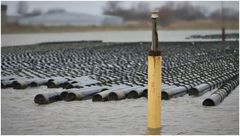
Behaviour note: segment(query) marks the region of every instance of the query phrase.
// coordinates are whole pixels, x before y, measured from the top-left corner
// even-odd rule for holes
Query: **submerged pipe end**
[[[103,101],[103,99],[101,95],[97,94],[93,96],[92,99],[93,102],[99,101]]]
[[[162,99],[167,100],[171,99],[170,98],[169,94],[167,92],[163,91],[161,94]]]
[[[128,93],[127,96],[128,99],[134,99],[138,98],[138,93],[136,91],[132,91]]]
[[[147,98],[148,96],[148,90],[146,89],[142,92],[142,96]]]
[[[35,103],[40,104],[45,104],[46,103],[46,99],[45,98],[42,94],[39,94],[35,96],[34,101]]]
[[[195,88],[193,88],[189,90],[188,93],[190,95],[198,96],[199,95],[199,91]]]
[[[32,87],[37,87],[39,85],[35,82],[31,82],[30,85]]]
[[[76,95],[73,93],[68,93],[67,96],[68,97],[64,100],[67,101],[72,101],[76,99]]]
[[[61,99],[65,101],[67,101],[67,97],[68,93],[67,91],[63,91],[60,95]]]
[[[70,83],[66,82],[63,83],[59,85],[64,88],[65,88],[70,85],[72,85]]]
[[[50,81],[50,82],[47,83],[47,87],[50,88],[57,88],[58,87],[55,83]]]
[[[14,81],[12,84],[12,87],[15,89],[25,89],[26,87],[25,86],[20,84],[18,81]]]
[[[67,84],[69,85],[64,86],[64,88],[69,89],[70,89],[75,87],[71,84]]]
[[[203,101],[202,105],[207,106],[216,106],[213,100],[208,98]]]
[[[118,100],[118,96],[115,92],[111,92],[108,97],[108,100],[111,100],[109,101],[114,100]]]

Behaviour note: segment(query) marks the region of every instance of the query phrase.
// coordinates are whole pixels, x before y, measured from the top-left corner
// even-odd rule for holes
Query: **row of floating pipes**
[[[60,77],[42,78],[33,78],[29,79],[21,77],[12,77],[1,81],[1,88],[7,88],[11,87],[15,89],[24,89],[28,87],[36,87],[45,85],[46,86],[49,88],[68,88],[66,89],[73,88],[83,88],[83,86],[97,85],[100,82],[94,79],[95,76],[83,76],[81,77],[77,77],[73,78],[69,77]]]
[[[121,100],[126,98],[130,99],[134,99],[142,97],[146,97],[147,99],[147,87],[139,86],[116,85],[112,85],[114,86],[96,86],[88,87],[77,89],[67,89],[66,91],[60,92],[41,94],[36,95],[34,99],[35,103],[40,104],[46,104],[61,100],[68,101],[79,100],[83,100],[87,98],[92,98],[93,103],[94,102],[99,102],[117,100]],[[197,96],[201,95],[216,88],[218,88],[218,90],[212,93],[212,95],[203,102],[203,105],[208,106],[213,106],[217,105],[233,90],[237,87],[239,83],[238,79],[238,75],[230,74],[230,75],[223,78],[214,84],[202,84],[194,87],[188,91],[187,92],[187,88],[182,86],[178,87],[174,85],[170,86],[165,84],[162,85],[162,99],[167,100],[171,99],[170,98],[182,96],[186,94]]]
[[[205,99],[202,104],[206,106],[215,106],[221,103],[231,92],[233,90],[239,85],[239,76],[237,75],[227,82],[226,82],[219,88],[211,94],[211,96]]]
[[[70,43],[76,45],[76,47],[71,46],[71,48],[55,49],[51,46],[51,50],[44,48],[44,50],[31,50],[27,48],[23,51],[19,46],[13,50],[6,48],[2,48],[2,71],[1,88],[5,88],[12,87],[16,89],[24,89],[28,87],[43,86],[50,88],[62,88],[66,91],[75,90],[82,90],[97,86],[100,88],[106,86],[111,88],[113,84],[120,85],[124,85],[136,88],[131,91],[127,89],[122,93],[112,90],[111,97],[109,96],[110,88],[89,96],[93,97],[98,94],[104,94],[103,100],[110,98],[110,100],[119,99],[132,98],[147,97],[147,62],[146,64],[147,51],[150,47],[150,43],[146,42],[138,42],[136,43],[93,43],[98,45],[91,48],[92,43],[88,43],[90,47],[80,48],[83,43]],[[224,43],[218,42],[164,42],[160,43],[163,54],[162,83],[162,99],[170,99],[176,97],[182,96],[187,94],[195,96],[200,96],[196,90],[204,93],[221,87],[226,82],[238,74],[238,42],[233,41],[229,42],[225,41]],[[90,77],[89,82],[81,82],[80,78],[84,76]],[[75,91],[70,95],[73,100]],[[146,90],[137,89],[137,85]],[[63,99],[60,96],[57,100]],[[69,45],[66,42],[65,47]]]
[[[147,88],[146,87],[136,86],[118,85],[113,85],[115,86],[109,86],[101,87],[97,86],[87,87],[79,89],[69,89],[65,91],[61,92],[57,92],[41,94],[36,95],[34,99],[34,102],[38,104],[47,104],[61,100],[67,101],[82,100],[93,97],[92,98],[93,103],[94,102],[107,101],[119,100],[127,98],[132,99],[138,98],[144,96],[142,95],[145,90],[145,94],[147,90]]]

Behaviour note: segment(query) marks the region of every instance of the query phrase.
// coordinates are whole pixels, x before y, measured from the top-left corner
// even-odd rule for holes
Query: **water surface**
[[[133,99],[127,99],[119,101],[99,102],[92,102],[91,100],[67,102],[62,101],[53,103],[48,105],[38,105],[33,102],[35,94],[56,91],[63,91],[60,89],[48,89],[45,87],[40,87],[36,88],[30,88],[22,90],[6,89],[2,89],[1,94],[1,128],[2,134],[18,135],[25,134],[66,134],[136,134],[143,135],[148,134],[147,125],[147,98]],[[237,88],[219,105],[215,107],[208,107],[202,106],[202,101],[211,94],[212,91],[200,97],[191,97],[187,95],[167,101],[162,101],[162,128],[159,134],[187,134],[191,135],[196,134],[239,134],[239,88]],[[151,41],[151,31],[123,31],[121,32],[95,32],[73,33],[52,33],[30,34],[12,34],[2,35],[2,46],[21,45],[52,41],[101,40],[106,42],[110,41],[117,42],[142,41]],[[159,31],[159,41],[187,41],[186,37],[195,34],[213,34],[220,33],[220,31]]]
[[[61,33],[43,33],[21,34],[5,34],[1,35],[2,37],[2,46],[21,45],[26,45],[44,42],[61,41],[69,41],[90,40],[101,40],[105,42],[126,42],[147,41],[151,41],[151,31],[111,31],[109,32],[83,32]],[[160,30],[162,31],[158,31],[158,35],[159,41],[198,41],[203,39],[185,39],[187,37],[191,35],[199,34],[203,35],[210,34],[221,34],[221,30],[181,30],[171,30],[165,31],[167,30]],[[238,32],[238,30],[226,30],[226,33]],[[206,41],[211,41],[211,39],[204,39]]]
[[[45,86],[33,89],[18,90],[10,89],[2,89],[2,134],[32,134],[84,134],[134,134],[143,135],[148,134],[147,127],[147,98],[133,99],[127,99],[119,101],[99,102],[92,102],[91,100],[67,102],[62,101],[53,103],[48,105],[38,105],[33,102],[34,96],[38,93],[42,93],[52,91],[61,91],[61,89],[47,89]],[[200,97],[191,97],[187,95],[167,101],[162,100],[162,128],[159,134],[216,134],[232,134],[237,135],[239,132],[239,88],[237,88],[219,105],[215,107],[208,107],[202,106],[202,102],[206,97],[210,96],[211,91]]]

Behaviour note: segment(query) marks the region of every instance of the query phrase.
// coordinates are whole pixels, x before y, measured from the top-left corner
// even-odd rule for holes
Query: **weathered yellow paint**
[[[160,128],[161,126],[161,93],[162,75],[162,57],[160,56],[148,56],[148,128]]]

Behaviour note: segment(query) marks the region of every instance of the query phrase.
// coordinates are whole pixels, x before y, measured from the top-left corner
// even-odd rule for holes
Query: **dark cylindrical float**
[[[109,92],[110,93],[113,91],[124,88],[128,88],[130,86],[123,85],[119,85],[117,86],[109,87],[108,89],[110,90],[106,90],[102,92],[96,94],[92,97],[92,101],[94,102],[99,101],[107,101],[108,99]]]
[[[60,98],[63,100],[67,100],[68,98],[67,97],[69,92],[68,91],[64,91],[60,93]]]
[[[58,88],[62,86],[60,85],[64,85],[64,82],[65,84],[68,80],[69,79],[62,78],[53,78],[52,80],[50,79],[47,83],[47,87],[50,88]]]
[[[162,86],[162,91],[164,91],[168,89],[171,89],[176,87],[178,86],[172,85],[164,85],[166,86]],[[144,89],[142,93],[142,96],[147,98],[148,96],[148,89]]]
[[[92,95],[96,93],[102,92],[103,91],[108,89],[105,87],[90,87],[88,88],[83,88],[81,89],[68,91],[68,93],[66,97],[64,97],[65,102],[66,101],[81,100],[86,97]]]
[[[135,86],[133,87],[125,88],[116,90],[111,92],[110,94],[109,92],[108,99],[109,100],[120,100],[126,98],[126,95],[130,92],[139,88],[141,87],[139,86]]]
[[[37,79],[33,79],[33,81],[31,81],[30,85],[31,87],[35,87],[43,85],[46,85],[48,81],[48,79],[39,78]]]
[[[14,80],[4,80],[2,81],[1,82],[1,88],[5,88],[12,87],[12,84]]]
[[[146,87],[141,87],[136,89],[135,89],[131,91],[127,94],[127,98],[131,99],[135,99],[141,97],[143,92],[145,91],[146,93],[148,88]]]
[[[208,106],[214,106],[219,104],[219,102],[220,104],[222,100],[220,95],[216,94],[212,94],[211,97],[208,98],[203,101],[203,105]]]
[[[187,92],[188,88],[184,86],[178,86],[180,87],[176,87],[165,90],[162,91],[162,99],[167,100],[168,100],[173,97],[176,97],[185,95]]]
[[[205,83],[203,84],[201,84],[194,87],[188,91],[189,96],[190,95],[199,96],[205,93],[206,93],[206,92],[211,90],[211,86],[209,84]]]
[[[31,82],[28,80],[17,80],[12,82],[12,87],[15,89],[24,89],[28,87],[28,86]]]
[[[34,102],[41,105],[42,104],[47,104],[61,100],[60,93],[61,92],[52,92],[54,93],[50,93],[40,94],[36,95],[34,99]]]
[[[238,79],[238,75],[237,78],[231,80],[227,82],[220,87],[220,89],[219,89],[214,92],[213,92],[211,96],[204,100],[202,104],[206,106],[215,106],[221,103],[225,98],[226,97],[227,97],[229,93],[237,87],[239,83]]]
[[[73,82],[64,86],[63,88],[69,89],[74,88],[83,88],[83,85],[81,83],[74,81]]]

